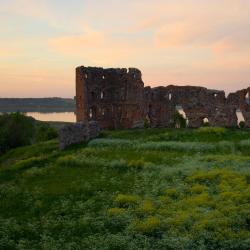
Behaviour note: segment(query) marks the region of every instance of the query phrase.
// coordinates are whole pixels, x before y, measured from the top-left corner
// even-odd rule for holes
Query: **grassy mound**
[[[12,150],[0,157],[0,249],[249,249],[250,237],[250,131],[216,128],[204,128],[196,130],[147,129],[122,131],[104,131],[101,137],[84,144],[72,147],[62,152],[58,150],[58,142],[54,140]]]

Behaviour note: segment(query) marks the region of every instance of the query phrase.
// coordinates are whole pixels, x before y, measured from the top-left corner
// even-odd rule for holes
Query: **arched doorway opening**
[[[209,127],[210,125],[209,120],[206,116],[204,119],[203,117],[202,126],[205,127]]]
[[[176,110],[174,120],[174,127],[177,128],[186,128],[188,124],[188,120],[185,112],[182,107],[183,106],[178,105],[177,107],[176,105]]]

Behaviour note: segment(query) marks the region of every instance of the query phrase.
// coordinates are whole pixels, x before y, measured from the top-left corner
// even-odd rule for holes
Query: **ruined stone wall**
[[[226,106],[234,107],[232,108],[237,109],[241,111],[245,120],[246,126],[246,127],[250,127],[250,87],[249,88],[241,90],[238,91],[234,93],[230,93],[228,96],[226,104],[228,105]]]
[[[151,96],[147,102],[149,103],[148,110],[148,115],[154,127],[169,127],[173,121],[174,114],[177,106],[181,106],[186,115],[189,123],[189,127],[194,128],[199,127],[203,124],[203,120],[207,118],[211,126],[235,127],[237,124],[236,107],[232,106],[226,102],[225,94],[224,91],[210,90],[202,87],[182,86],[173,86],[171,85],[166,87],[159,87],[151,89],[151,91],[145,90],[147,97],[149,92],[151,92]]]
[[[59,130],[59,148],[62,150],[71,145],[87,141],[91,139],[95,138],[99,135],[100,131],[100,129],[98,123],[94,121],[92,121],[87,123],[79,122],[74,124],[66,125]]]
[[[189,127],[196,128],[202,125],[205,118],[208,120],[211,126],[236,127],[237,121],[236,110],[240,109],[245,119],[247,127],[250,127],[250,109],[248,93],[250,93],[250,88],[231,93],[226,99],[224,91],[212,90],[203,87],[185,86],[175,86],[171,85],[164,87],[159,87],[153,88],[149,87],[145,87],[141,77],[141,72],[137,69],[132,68],[128,69],[109,69],[86,67],[78,67],[76,70],[76,84],[77,116],[77,121],[88,121],[95,120],[99,123],[101,128],[115,129],[118,128],[125,128],[142,127],[145,119],[149,119],[151,127],[171,127],[174,121],[174,116],[177,106],[181,106],[187,117]]]

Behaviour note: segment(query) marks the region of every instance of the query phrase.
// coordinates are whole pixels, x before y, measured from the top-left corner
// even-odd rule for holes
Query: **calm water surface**
[[[36,120],[45,121],[49,121],[68,122],[76,122],[76,116],[74,112],[62,112],[56,113],[58,112],[52,113],[46,113],[32,112],[28,112],[27,115],[30,116],[34,117]],[[237,114],[238,122],[239,123],[240,121],[244,121],[244,119],[242,114],[239,110],[235,113]],[[179,112],[185,117],[186,117],[185,114],[182,109],[179,109]]]
[[[43,121],[47,121],[64,122],[76,122],[76,116],[74,112],[70,112],[48,113],[30,112],[25,113],[29,116],[31,116],[37,120]]]

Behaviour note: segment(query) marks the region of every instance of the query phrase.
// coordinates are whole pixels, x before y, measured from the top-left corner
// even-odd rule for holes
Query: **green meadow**
[[[203,127],[195,130],[187,129],[143,129],[112,131],[103,131],[99,138],[83,144],[71,147],[64,151],[58,151],[58,140],[53,140],[11,150],[0,157],[0,249],[118,249],[240,249],[250,249],[250,131],[246,130]]]

